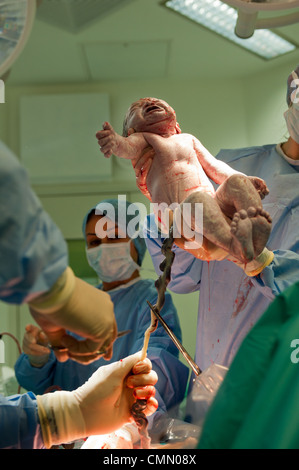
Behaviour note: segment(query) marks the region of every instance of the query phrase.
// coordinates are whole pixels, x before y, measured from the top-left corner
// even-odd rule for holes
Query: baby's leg
[[[261,198],[252,183],[247,176],[239,174],[235,174],[226,179],[219,187],[216,192],[216,198],[222,210],[228,217],[232,218],[235,213],[243,209],[247,211],[249,207],[262,208]]]
[[[252,241],[252,225],[246,214],[246,221],[244,216],[238,223],[238,228],[235,233],[231,233],[230,224],[231,221],[224,215],[218,204],[217,200],[207,193],[200,191],[196,191],[184,200],[184,204],[190,203],[191,221],[187,220],[183,213],[184,220],[191,225],[191,229],[200,233],[217,246],[220,247],[243,262],[247,262],[253,259],[254,253]],[[195,212],[196,208],[195,203],[203,203],[203,215],[202,226],[198,226]]]

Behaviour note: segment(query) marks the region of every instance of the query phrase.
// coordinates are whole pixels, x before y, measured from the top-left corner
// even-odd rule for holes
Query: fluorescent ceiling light
[[[286,53],[295,50],[296,46],[270,31],[266,29],[261,29],[254,32],[253,36],[248,39],[242,39],[237,37],[234,32],[238,15],[237,11],[233,8],[224,3],[219,0],[168,0],[163,3],[169,8],[196,22],[241,46],[258,55],[266,59],[270,59]]]

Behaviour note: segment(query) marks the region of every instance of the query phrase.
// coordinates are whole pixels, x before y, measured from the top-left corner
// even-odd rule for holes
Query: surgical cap
[[[125,232],[132,239],[138,254],[138,264],[141,266],[146,250],[146,246],[141,228],[140,218],[141,214],[137,205],[120,198],[121,199],[106,199],[101,201],[89,210],[83,221],[82,230],[86,242],[86,236],[85,231],[87,222],[90,215],[93,211],[96,215],[103,215],[112,220],[117,224],[119,228]],[[132,221],[131,228],[128,224]],[[136,229],[131,233],[133,227]]]
[[[288,76],[287,83],[287,91],[286,100],[289,107],[290,107],[292,103],[292,99],[291,95],[295,92],[296,95],[296,88],[297,90],[299,86],[299,82],[297,81],[295,85],[293,82],[296,78],[298,81],[299,77],[299,64],[296,69]],[[295,71],[295,75],[294,73]]]

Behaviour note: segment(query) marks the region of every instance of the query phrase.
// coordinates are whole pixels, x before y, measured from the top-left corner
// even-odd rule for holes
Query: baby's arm
[[[120,158],[131,159],[131,160],[141,155],[141,154],[144,149],[148,145],[146,141],[141,133],[134,133],[128,137],[124,137],[117,134],[111,125],[107,121],[103,125],[103,130],[97,132],[96,135],[101,151],[107,159],[113,154]]]
[[[235,170],[228,165],[224,162],[217,159],[203,146],[197,138],[193,137],[193,146],[195,151],[197,155],[198,160],[208,177],[214,181],[215,183],[220,184],[226,179],[230,176],[234,174],[244,174]]]
[[[260,178],[253,176],[248,176],[243,173],[237,171],[232,168],[224,162],[217,159],[209,153],[207,149],[195,138],[193,138],[194,146],[198,159],[208,177],[212,179],[215,183],[220,184],[228,177],[234,174],[241,174],[248,177],[250,180],[262,199],[268,194],[269,194],[269,190],[264,180]]]

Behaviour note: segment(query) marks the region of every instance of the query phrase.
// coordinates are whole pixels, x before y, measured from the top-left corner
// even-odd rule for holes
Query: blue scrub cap
[[[82,231],[86,242],[85,230],[89,215],[94,212],[98,215],[103,215],[115,221],[119,228],[125,231],[130,238],[132,238],[134,244],[138,254],[138,264],[141,266],[146,250],[146,245],[143,237],[139,236],[141,232],[140,215],[139,207],[135,204],[127,201],[120,198],[121,199],[105,199],[101,201],[96,205],[90,209],[84,218],[82,226]],[[128,230],[129,221],[132,221],[132,225],[131,230],[135,232],[130,234],[130,226]],[[138,235],[136,236],[136,231],[138,231]]]
[[[291,94],[299,87],[299,83],[297,81],[296,85],[298,86],[294,86],[294,82],[292,87],[291,85],[294,79],[299,79],[299,64],[296,69],[288,76],[287,83],[287,91],[286,100],[289,108],[292,103]],[[293,75],[294,71],[297,76],[297,77]]]

